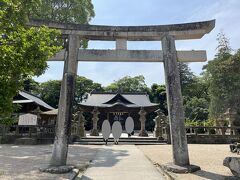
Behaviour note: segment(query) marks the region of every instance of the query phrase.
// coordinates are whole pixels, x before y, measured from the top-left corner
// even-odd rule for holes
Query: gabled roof
[[[92,93],[88,95],[88,97],[85,102],[80,103],[80,106],[100,107],[112,107],[117,105],[121,105],[127,107],[139,108],[140,107],[149,107],[158,106],[158,104],[152,103],[151,103],[148,95],[144,93]]]
[[[25,91],[19,91],[19,95],[23,97],[23,99],[14,100],[13,103],[18,104],[29,103],[33,102],[37,104],[38,104],[38,105],[50,110],[51,110],[55,109],[49,105],[42,100],[41,98],[37,97],[37,96]]]

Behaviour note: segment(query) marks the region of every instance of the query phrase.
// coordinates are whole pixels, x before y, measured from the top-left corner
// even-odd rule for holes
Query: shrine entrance
[[[173,163],[167,165],[169,169],[178,167],[185,168],[189,172],[200,169],[190,165],[184,121],[184,114],[182,97],[180,83],[179,71],[177,67],[177,62],[202,62],[207,60],[206,51],[203,50],[177,51],[175,45],[175,40],[201,39],[205,34],[210,33],[215,26],[215,20],[181,24],[149,26],[111,26],[91,25],[69,24],[40,21],[30,21],[29,26],[40,26],[45,25],[51,28],[59,29],[63,36],[67,37],[68,41],[67,49],[63,50],[48,61],[64,61],[64,69],[58,111],[56,133],[51,163],[52,166],[57,166],[66,165],[68,149],[68,138],[70,133],[72,114],[72,104],[74,96],[74,92],[75,80],[77,72],[78,61],[90,61],[113,62],[164,62],[165,79],[167,94],[168,111],[170,124],[171,137],[173,156]],[[80,45],[80,41],[85,39],[90,40],[116,41],[116,50],[101,50],[79,49]],[[162,45],[162,50],[127,50],[127,41],[161,41]]]

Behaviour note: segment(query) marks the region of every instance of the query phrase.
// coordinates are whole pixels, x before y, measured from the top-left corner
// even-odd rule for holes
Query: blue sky
[[[90,24],[104,25],[157,25],[177,23],[183,23],[216,19],[216,27],[211,33],[206,35],[201,40],[193,40],[177,41],[176,46],[177,50],[207,50],[208,61],[209,60],[213,59],[216,52],[217,40],[216,42],[217,35],[220,31],[224,32],[230,40],[231,47],[235,50],[240,48],[240,0],[180,0],[100,0],[93,0],[94,7],[96,15],[91,21]],[[115,80],[127,75],[133,76],[140,75],[144,75],[146,83],[149,87],[152,83],[164,84],[164,72],[162,63],[122,63],[78,62],[78,75],[87,77],[106,86]],[[34,79],[40,82],[43,82],[48,80],[61,79],[63,71],[63,62],[48,62],[49,67],[46,73]],[[161,42],[128,42],[128,49],[136,49],[157,50],[161,49]],[[89,45],[89,49],[112,49],[116,46],[114,42],[110,42],[90,41]],[[201,73],[204,63],[189,63],[190,67],[195,74]]]

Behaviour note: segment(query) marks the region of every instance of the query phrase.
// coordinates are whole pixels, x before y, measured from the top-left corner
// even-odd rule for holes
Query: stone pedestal
[[[147,137],[148,135],[147,131],[145,129],[145,125],[146,119],[145,114],[146,116],[146,112],[143,107],[142,109],[141,107],[141,109],[138,114],[140,115],[139,121],[141,122],[141,129],[139,133],[139,136],[143,136]]]
[[[99,134],[97,128],[97,123],[99,119],[98,116],[100,113],[97,108],[98,107],[94,107],[94,108],[92,112],[93,116],[92,120],[93,122],[93,128],[90,134],[92,136],[99,136]]]
[[[173,163],[168,163],[164,165],[163,164],[163,168],[167,170],[168,171],[176,173],[191,173],[195,172],[199,170],[200,170],[202,169],[198,166],[194,165],[186,165],[182,166],[176,165]]]
[[[190,165],[189,160],[187,141],[186,135],[185,124],[184,119],[185,121],[184,113],[182,95],[181,91],[180,78],[178,66],[177,61],[177,54],[175,46],[175,40],[173,36],[166,34],[162,39],[162,45],[165,77],[167,96],[168,111],[170,126],[171,135],[171,139],[173,154],[173,164],[180,166],[186,166]]]

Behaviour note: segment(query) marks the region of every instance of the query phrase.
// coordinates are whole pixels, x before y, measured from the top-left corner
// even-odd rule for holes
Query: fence
[[[53,141],[55,134],[55,127],[54,125],[40,126],[26,126],[14,125],[10,126],[0,125],[0,137],[1,135],[3,139],[6,139],[2,142],[7,143],[14,143],[15,139],[23,137],[27,137],[36,138],[39,144],[40,143],[49,142],[53,142]]]
[[[222,144],[236,142],[240,142],[240,127],[238,126],[227,127],[217,126],[208,127],[202,126],[188,126],[186,127],[186,131],[187,139],[188,143],[207,144]],[[170,140],[170,134],[169,125],[166,125],[162,127],[162,131],[163,137],[168,143],[172,142]]]

